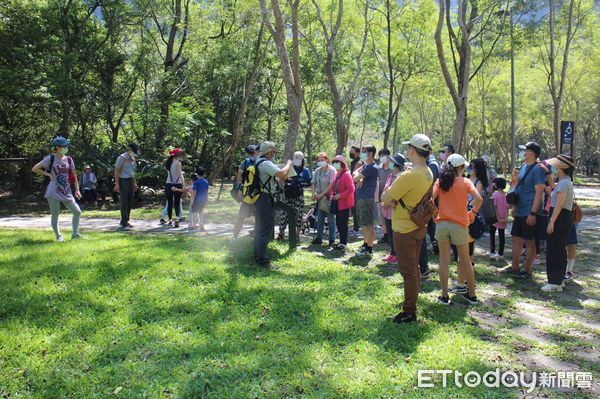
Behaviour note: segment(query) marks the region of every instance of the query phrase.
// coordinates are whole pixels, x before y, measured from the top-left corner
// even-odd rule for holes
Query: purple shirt
[[[50,160],[51,156],[49,155],[42,160],[41,165],[52,175],[53,179],[51,179],[45,193],[45,198],[52,198],[61,201],[65,201],[69,202],[74,200],[69,180],[69,171],[74,169],[74,164],[71,158],[66,156],[60,158],[60,155],[55,155],[53,165],[50,165]]]

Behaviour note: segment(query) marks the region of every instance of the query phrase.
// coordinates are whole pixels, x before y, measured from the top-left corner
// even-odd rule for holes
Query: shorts
[[[543,219],[548,216],[536,215],[536,223],[533,227],[526,224],[527,217],[515,217],[513,223],[511,230],[511,236],[518,237],[527,240],[534,240],[538,231],[538,227],[541,226],[544,221]]]
[[[253,204],[249,204],[244,202],[241,202],[240,205],[239,215],[243,217],[243,218],[247,218],[253,215]]]
[[[469,232],[468,227],[464,227],[452,222],[446,221],[441,221],[436,227],[435,237],[437,241],[450,241],[450,243],[456,246],[460,246],[465,245],[469,243]]]
[[[567,245],[573,245],[578,244],[576,224],[572,224],[570,229],[567,235]]]
[[[374,226],[375,216],[375,210],[376,206],[373,198],[369,198],[365,199],[358,199],[357,207],[357,211],[358,227],[370,227]]]

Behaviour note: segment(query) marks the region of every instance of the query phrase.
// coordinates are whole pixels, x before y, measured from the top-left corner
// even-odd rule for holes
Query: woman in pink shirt
[[[349,171],[345,157],[341,155],[337,155],[333,160],[332,164],[336,171],[336,176],[333,185],[332,210],[335,214],[335,219],[336,225],[340,238],[339,243],[332,244],[332,249],[337,250],[345,250],[347,244],[348,230],[348,222],[350,213],[354,205],[354,195],[355,187],[353,179]]]
[[[493,184],[495,190],[492,195],[492,199],[494,203],[496,210],[498,222],[489,227],[490,235],[490,249],[489,258],[495,260],[503,259],[503,256],[505,244],[505,231],[507,224],[508,212],[509,206],[506,199],[506,195],[504,191],[508,182],[503,178],[495,178]],[[496,253],[495,236],[496,230],[498,231],[499,241],[498,251]]]

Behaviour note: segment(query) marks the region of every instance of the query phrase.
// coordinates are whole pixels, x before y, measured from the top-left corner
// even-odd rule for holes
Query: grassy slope
[[[302,397],[503,398],[518,397],[519,391],[476,389],[415,389],[417,369],[451,369],[484,371],[514,367],[521,340],[501,332],[489,332],[477,327],[463,306],[448,308],[435,304],[439,286],[437,280],[426,283],[419,301],[421,322],[399,327],[385,318],[395,313],[402,298],[400,276],[374,264],[366,268],[345,265],[312,252],[285,253],[285,246],[273,244],[273,255],[282,269],[275,272],[259,271],[249,265],[252,250],[248,239],[233,243],[220,239],[91,234],[85,242],[66,242],[59,249],[46,232],[0,232],[0,277],[0,393],[12,397],[105,397],[117,394],[121,397]],[[508,317],[515,300],[523,300],[517,287],[510,296],[501,300],[501,307],[481,305],[480,309]],[[479,287],[483,291],[499,278],[491,267],[478,269]],[[569,358],[568,345],[579,346],[580,342],[567,340],[565,348],[555,355]],[[590,294],[597,297],[597,286]]]

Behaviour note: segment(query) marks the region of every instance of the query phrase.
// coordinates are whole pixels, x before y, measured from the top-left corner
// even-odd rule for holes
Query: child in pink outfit
[[[496,210],[498,222],[490,226],[490,252],[489,257],[492,259],[502,259],[505,245],[505,231],[507,224],[508,212],[509,206],[506,199],[506,195],[504,191],[508,182],[503,178],[496,178],[493,183],[495,191],[492,195],[492,199],[494,203]],[[496,229],[498,231],[499,241],[498,251],[496,253],[495,238]]]

